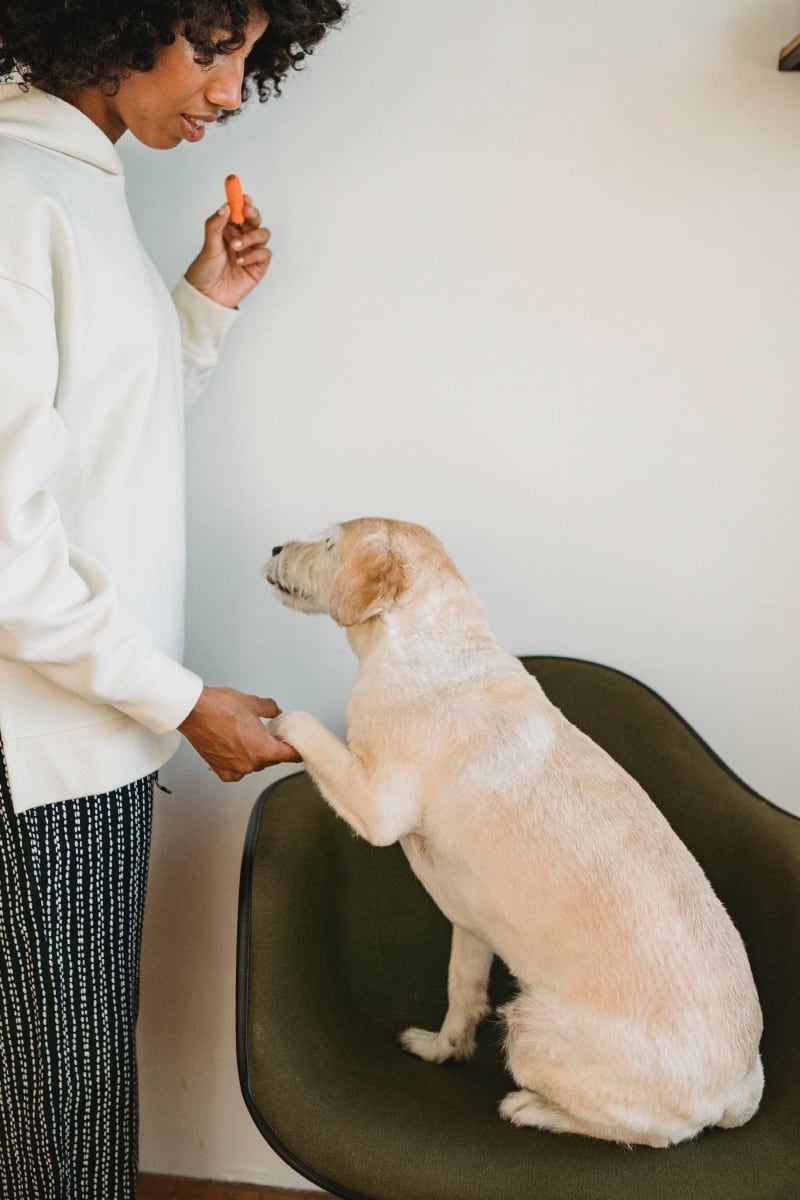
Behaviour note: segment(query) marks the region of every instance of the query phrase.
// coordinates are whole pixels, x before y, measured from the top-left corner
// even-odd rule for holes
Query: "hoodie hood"
[[[16,83],[0,84],[0,135],[32,143],[52,152],[74,158],[109,174],[122,176],[124,172],[123,164],[113,144],[102,130],[88,117],[73,105],[29,85],[23,87]]]

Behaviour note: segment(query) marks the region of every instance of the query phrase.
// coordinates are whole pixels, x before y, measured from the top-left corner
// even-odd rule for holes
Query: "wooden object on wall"
[[[797,70],[800,69],[800,35],[799,35],[781,50],[779,58],[779,69],[785,71]]]

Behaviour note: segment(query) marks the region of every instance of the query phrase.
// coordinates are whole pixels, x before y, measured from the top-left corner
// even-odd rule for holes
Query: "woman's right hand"
[[[225,687],[204,687],[195,707],[178,728],[218,777],[225,782],[239,781],[244,775],[284,762],[298,762],[303,761],[293,748],[270,734],[262,721],[279,715],[280,710],[273,700],[249,695]]]

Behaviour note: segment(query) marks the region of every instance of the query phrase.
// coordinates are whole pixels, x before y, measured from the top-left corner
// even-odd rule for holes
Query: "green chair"
[[[664,701],[642,684],[620,672],[579,660],[539,657],[522,659],[557,706],[638,778],[703,866],[745,940],[762,1002],[766,1027],[762,1044],[766,1084],[761,1110],[739,1130],[708,1130],[692,1142],[665,1150],[625,1148],[596,1140],[512,1127],[497,1116],[497,1103],[511,1085],[503,1064],[500,1025],[490,1020],[479,1029],[477,1056],[469,1063],[429,1065],[400,1050],[395,1035],[409,1025],[438,1028],[445,1010],[450,927],[408,868],[400,847],[372,848],[332,814],[303,773],[284,778],[263,793],[253,811],[244,855],[240,895],[237,1038],[240,1079],[247,1106],[266,1141],[299,1173],[329,1193],[354,1200],[752,1200],[800,1200],[800,820],[769,804],[738,780]],[[500,1004],[514,986],[501,962],[494,963],[490,998]]]

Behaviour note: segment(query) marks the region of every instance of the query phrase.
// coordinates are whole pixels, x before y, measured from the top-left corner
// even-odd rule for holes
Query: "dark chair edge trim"
[[[239,1082],[245,1104],[257,1128],[273,1151],[293,1170],[324,1191],[347,1200],[376,1200],[376,1198],[341,1187],[311,1167],[286,1147],[266,1120],[252,1092],[248,1066],[247,1043],[250,965],[251,893],[254,849],[259,835],[262,814],[267,800],[272,791],[287,779],[306,774],[302,770],[283,777],[267,787],[259,796],[252,810],[247,829],[241,865],[238,907],[236,993],[236,1051]]]

